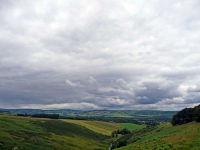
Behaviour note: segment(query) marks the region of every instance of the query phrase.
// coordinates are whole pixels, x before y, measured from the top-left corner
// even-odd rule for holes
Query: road
[[[111,144],[108,150],[111,150],[112,146],[112,142]]]

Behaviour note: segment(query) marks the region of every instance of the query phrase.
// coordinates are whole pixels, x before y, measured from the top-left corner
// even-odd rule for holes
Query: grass
[[[128,129],[134,132],[126,136],[123,136],[119,139],[127,138],[128,145],[117,149],[120,150],[131,150],[129,149],[138,150],[199,150],[200,146],[200,123],[190,123],[182,125],[177,126],[173,126],[169,123],[160,125],[155,127],[140,129],[144,127],[143,125],[139,125],[126,123],[121,123],[121,124],[110,122],[91,121],[81,120],[62,120],[42,119],[26,117],[21,117],[4,115],[0,115],[0,149],[5,150],[9,149],[13,149],[13,147],[17,147],[21,150],[42,150],[46,149],[51,150],[65,150],[63,149],[74,150],[86,149],[89,150],[101,150],[108,149],[111,140],[116,140],[116,139],[109,137],[112,131],[126,127]]]
[[[132,149],[137,150],[147,150],[145,149],[152,150],[199,150],[200,146],[200,124],[198,123],[191,123],[178,126],[173,126],[169,123],[167,124],[163,124],[156,127],[143,129],[143,130],[133,132],[133,133],[132,137],[128,140],[129,145],[116,149],[119,150],[128,150]]]
[[[63,122],[64,121],[80,125],[85,127],[95,132],[100,133],[105,135],[109,135],[110,136],[112,132],[118,129],[120,129],[123,127],[120,124],[111,122],[107,122],[95,121],[79,120],[73,120],[67,119],[65,120],[64,118]]]
[[[66,149],[73,150],[86,149],[90,150],[99,149],[107,149],[109,146],[109,137],[105,135],[97,133],[82,126],[70,123],[71,122],[65,122],[61,120],[42,119],[23,117],[0,115],[0,149],[4,150],[11,149],[14,147],[18,147],[21,150],[27,150],[27,149],[31,150],[35,149],[40,150],[48,149],[49,150],[62,150]]]
[[[120,124],[123,128],[127,128],[129,131],[140,130],[146,127],[146,125],[142,125],[130,123],[120,123]]]

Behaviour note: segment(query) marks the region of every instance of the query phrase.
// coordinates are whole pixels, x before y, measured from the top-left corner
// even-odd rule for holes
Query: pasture
[[[140,130],[146,127],[146,125],[142,125],[130,123],[120,123],[120,125],[124,128],[128,129],[129,131]]]

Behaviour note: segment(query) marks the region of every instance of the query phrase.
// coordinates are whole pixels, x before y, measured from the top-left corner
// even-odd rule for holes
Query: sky
[[[200,1],[198,0],[126,0],[61,0],[57,1],[53,0],[0,0],[0,108],[67,109],[82,109],[86,110],[99,109],[116,109],[141,110],[146,109],[169,110],[178,110],[200,104]]]

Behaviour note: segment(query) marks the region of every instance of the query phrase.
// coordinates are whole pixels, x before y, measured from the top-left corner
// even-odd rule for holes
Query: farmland
[[[141,125],[129,123],[120,123],[120,125],[124,128],[126,128],[130,131],[138,130],[142,129],[146,127],[146,125]]]
[[[80,125],[85,127],[95,132],[110,136],[113,130],[114,131],[118,129],[120,129],[123,127],[120,124],[108,122],[93,121],[81,120],[72,120],[66,119],[68,120],[64,120],[64,121]]]
[[[30,115],[37,114],[59,114],[60,118],[71,119],[91,120],[102,121],[110,122],[113,121],[119,123],[139,123],[154,124],[158,124],[161,122],[167,122],[171,121],[172,117],[176,112],[177,111],[168,111],[148,110],[143,110],[139,111],[135,110],[90,110],[92,111],[76,110],[65,109],[57,110],[49,110],[31,109],[0,109],[0,112],[5,112],[13,115],[22,114],[26,114]]]

